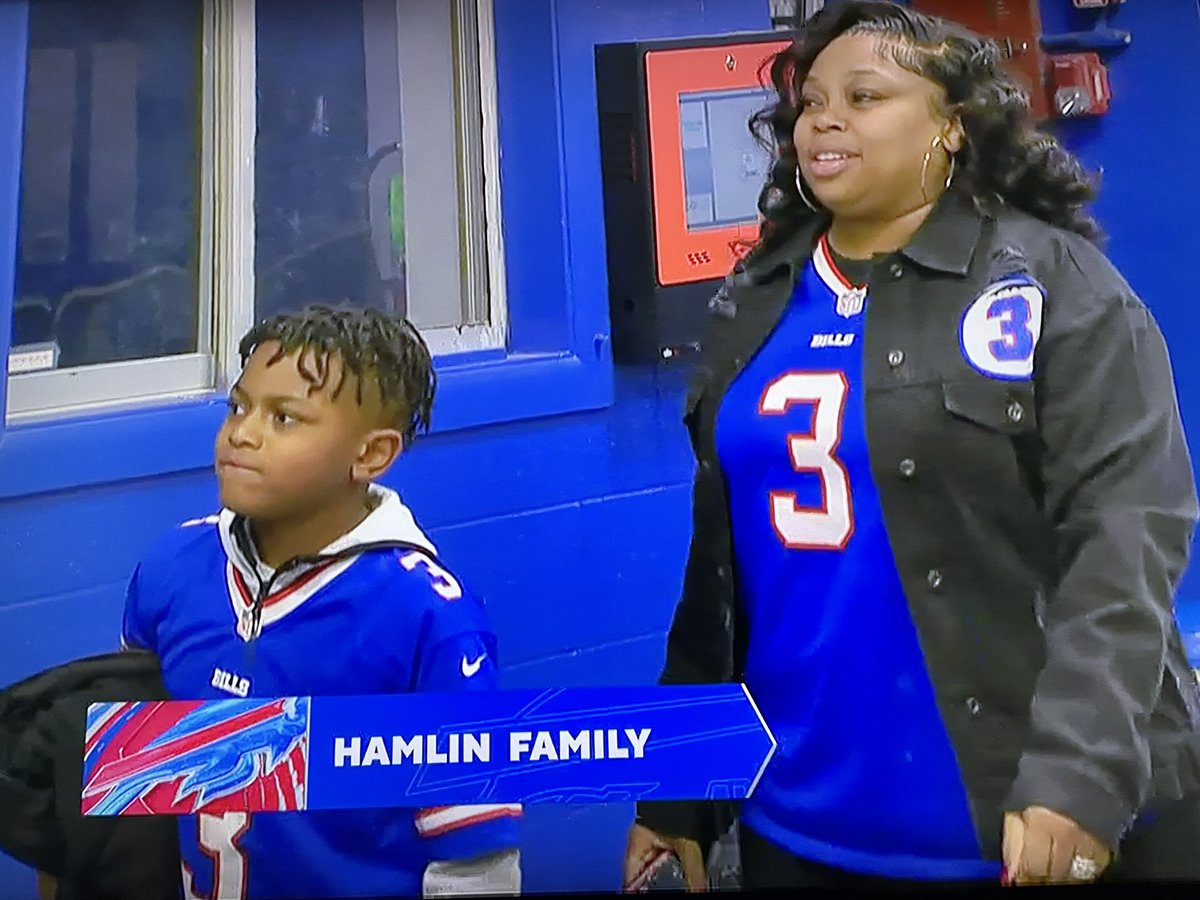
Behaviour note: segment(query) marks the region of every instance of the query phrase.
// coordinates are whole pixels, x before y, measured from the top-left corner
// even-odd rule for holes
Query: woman
[[[1198,511],[1164,340],[1147,310],[1094,244],[1099,229],[1083,208],[1093,192],[1075,159],[1033,128],[1026,96],[1002,70],[997,47],[953,25],[886,2],[844,2],[816,14],[770,68],[778,102],[759,119],[770,127],[777,160],[762,199],[763,238],[714,300],[714,317],[688,394],[685,417],[695,448],[694,531],[683,594],[671,629],[663,683],[744,680],[779,741],[779,750],[739,817],[745,887],[1089,881],[1102,877],[1200,877],[1196,696],[1171,609]],[[675,851],[693,888],[703,884],[702,848],[717,833],[705,804],[645,804],[631,833],[625,868],[629,880],[666,847]]]

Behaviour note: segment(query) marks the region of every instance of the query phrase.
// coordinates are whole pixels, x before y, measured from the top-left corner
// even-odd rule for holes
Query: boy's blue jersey
[[[136,571],[128,590],[123,629],[124,643],[157,652],[170,696],[180,699],[341,695],[495,689],[497,676],[495,642],[481,604],[437,562],[432,549],[394,493],[379,490],[380,505],[361,526],[327,549],[327,555],[380,541],[403,540],[413,547],[380,547],[281,574],[262,606],[260,633],[252,639],[254,595],[271,574],[254,556],[241,522],[228,513],[185,524],[167,536]],[[466,859],[515,848],[519,804],[411,809],[185,816],[179,820],[185,896],[208,898],[262,898],[420,895],[425,866],[432,860]],[[287,804],[303,786],[296,769],[304,759],[291,751],[272,760],[273,776],[254,787]]]
[[[745,681],[781,746],[743,812],[746,824],[796,855],[853,871],[923,879],[989,878],[998,875],[998,866],[982,858],[957,762],[943,724],[889,544],[868,456],[862,371],[863,331],[869,299],[840,275],[822,239],[774,333],[729,387],[718,414],[717,448],[729,491],[738,584],[750,625]]]

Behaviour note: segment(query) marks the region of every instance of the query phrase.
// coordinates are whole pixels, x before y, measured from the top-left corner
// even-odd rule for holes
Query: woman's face
[[[800,91],[801,113],[793,131],[800,171],[812,194],[837,217],[887,221],[913,211],[925,204],[921,181],[923,162],[935,139],[941,136],[945,149],[933,149],[924,185],[930,201],[941,193],[948,169],[947,151],[956,153],[962,146],[961,125],[937,114],[940,87],[896,64],[887,53],[879,53],[883,38],[872,35],[844,35],[831,42],[816,58]]]

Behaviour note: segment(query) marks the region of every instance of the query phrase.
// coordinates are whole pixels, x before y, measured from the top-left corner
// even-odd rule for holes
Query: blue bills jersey
[[[497,685],[496,644],[481,604],[437,560],[433,549],[395,493],[376,488],[377,507],[361,525],[327,548],[322,561],[274,575],[256,556],[244,522],[229,512],[192,522],[172,531],[138,567],[128,589],[123,628],[123,642],[158,653],[169,694],[176,699],[309,696],[494,689]],[[305,784],[303,734],[287,746],[274,746],[243,773],[213,767],[188,781],[188,790],[205,790],[216,814],[180,817],[184,896],[204,898],[287,898],[420,895],[425,868],[431,861],[467,859],[514,848],[520,805],[447,806],[429,809],[246,813],[244,790],[261,792],[250,808],[297,809]],[[257,616],[254,603],[268,584]]]
[[[729,387],[718,414],[716,445],[729,492],[739,593],[750,623],[746,683],[779,742],[779,749],[744,811],[746,825],[798,856],[857,872],[923,879],[992,878],[999,866],[982,858],[957,762],[940,717],[923,656],[892,555],[869,463],[862,371],[863,329],[869,303],[865,287],[854,287],[840,274],[822,239],[774,333]]]

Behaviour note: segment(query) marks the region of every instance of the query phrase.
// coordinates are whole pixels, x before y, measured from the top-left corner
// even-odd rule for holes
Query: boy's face
[[[336,399],[331,395],[341,376],[342,360],[334,354],[327,359],[330,370],[324,387],[316,388],[301,375],[298,366],[301,353],[310,353],[307,368],[316,368],[310,351],[298,351],[267,365],[279,346],[270,341],[254,350],[230,396],[229,413],[216,438],[215,458],[222,505],[252,519],[265,521],[307,514],[343,497],[364,479],[356,477],[356,469],[372,431],[370,390],[364,390],[364,405],[357,404],[354,375],[348,375]]]

